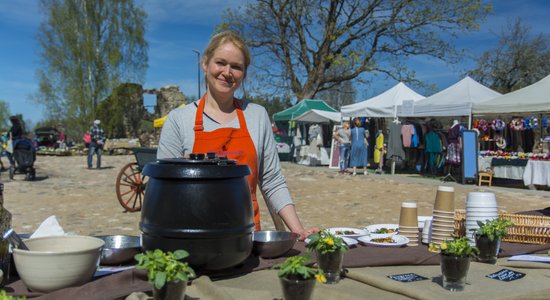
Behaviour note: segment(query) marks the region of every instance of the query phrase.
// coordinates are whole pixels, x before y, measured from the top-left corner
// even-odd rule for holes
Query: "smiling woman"
[[[305,230],[298,217],[284,177],[282,173],[269,118],[265,108],[256,104],[235,98],[234,94],[241,87],[251,61],[249,52],[243,40],[233,32],[225,31],[213,36],[204,52],[202,66],[205,76],[207,90],[200,100],[170,112],[162,129],[158,152],[158,159],[184,157],[192,153],[214,153],[219,156],[234,160],[238,163],[248,165],[252,174],[247,178],[251,196],[256,230],[260,230],[260,212],[256,194],[257,187],[259,186],[273,216],[280,216],[290,230],[299,234],[302,240],[309,234],[317,231],[317,229]]]

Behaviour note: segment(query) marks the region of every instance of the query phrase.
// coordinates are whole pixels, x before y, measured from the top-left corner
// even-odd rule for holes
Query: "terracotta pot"
[[[153,296],[155,300],[184,300],[187,283],[186,281],[179,281],[177,282],[167,282],[160,290],[153,286]]]
[[[443,287],[448,290],[453,291],[463,291],[466,281],[466,277],[469,269],[470,263],[470,257],[462,257],[446,255],[442,254],[440,263],[443,280]]]
[[[283,294],[283,298],[286,300],[307,300],[311,299],[315,285],[316,281],[314,277],[306,280],[300,279],[292,279],[280,278]]]
[[[316,252],[319,269],[323,271],[325,275],[326,279],[326,284],[334,284],[338,283],[340,279],[340,275],[342,268],[344,252],[340,251],[332,252],[323,254]]]
[[[476,246],[480,252],[478,256],[477,261],[484,263],[496,264],[497,258],[499,252],[501,239],[499,238],[492,241],[486,236],[476,236],[475,240],[476,242]]]

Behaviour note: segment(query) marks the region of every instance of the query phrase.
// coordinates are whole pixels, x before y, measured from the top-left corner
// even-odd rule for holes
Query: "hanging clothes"
[[[389,131],[389,136],[387,154],[387,159],[400,160],[405,160],[405,152],[403,148],[402,138],[401,140],[402,125],[398,123],[391,123]]]
[[[411,143],[412,137],[414,133],[414,126],[411,124],[406,124],[402,126],[401,131],[403,143],[403,146],[407,148],[410,147],[411,147]]]
[[[381,162],[381,155],[383,155],[384,147],[384,135],[380,129],[377,133],[375,143],[374,158],[374,162],[378,164],[379,163]]]
[[[437,164],[438,165],[442,150],[441,140],[438,134],[433,131],[430,131],[426,134],[425,139],[426,147],[425,151],[428,155],[428,165],[432,175],[434,175]]]

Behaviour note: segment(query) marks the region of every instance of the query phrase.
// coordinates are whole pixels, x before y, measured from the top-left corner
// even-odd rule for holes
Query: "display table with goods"
[[[533,254],[542,259],[548,258],[549,243],[535,244],[536,241],[519,239],[520,242],[502,242],[497,264],[487,264],[471,261],[465,289],[461,292],[449,292],[442,287],[440,261],[441,254],[430,252],[427,245],[391,247],[383,247],[361,242],[352,244],[344,257],[342,279],[336,284],[329,285],[317,283],[311,299],[335,299],[343,297],[347,299],[364,299],[366,295],[377,298],[406,299],[410,298],[423,299],[448,298],[498,298],[515,299],[538,298],[550,294],[550,287],[547,283],[550,272],[550,264],[538,262],[509,261],[508,257],[519,254]],[[312,262],[316,262],[316,257],[307,251],[305,242],[297,242],[291,250],[281,257],[268,259],[252,255],[236,267],[208,273],[197,273],[197,278],[192,280],[186,291],[186,295],[192,298],[209,299],[281,299],[282,291],[274,265],[282,263],[288,257],[299,255],[310,256]],[[12,282],[4,288],[9,294],[44,299],[77,299],[87,295],[92,295],[98,299],[142,299],[143,293],[150,293],[152,289],[145,271],[131,268],[114,274],[95,277],[92,281],[80,286],[58,290],[48,294],[34,293],[28,290],[23,282],[12,276]],[[549,210],[527,212],[546,222],[550,218],[543,216]],[[515,274],[524,274],[524,278],[519,277],[512,281],[505,281],[511,270]],[[455,217],[457,233],[460,229],[461,214],[458,210]],[[529,216],[523,214],[512,220],[521,226],[519,219]],[[515,236],[510,236],[508,240],[519,240]],[[550,231],[543,234],[550,238]],[[357,241],[365,240],[358,236]]]
[[[546,185],[550,186],[550,154],[546,153],[531,153],[515,152],[493,151],[481,151],[478,160],[478,170],[481,171],[489,169],[493,169],[494,177],[518,180],[523,180],[525,186],[534,185]]]

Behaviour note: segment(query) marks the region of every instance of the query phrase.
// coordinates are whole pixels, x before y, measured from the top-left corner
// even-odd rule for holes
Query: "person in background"
[[[348,168],[350,154],[351,144],[351,137],[350,126],[348,121],[344,121],[341,128],[337,129],[333,136],[339,145],[339,173],[342,175],[346,173]]]
[[[356,117],[353,121],[354,126],[351,130],[351,148],[350,165],[353,169],[353,175],[355,176],[357,171],[357,167],[364,167],[364,172],[363,170],[364,175],[368,175],[367,166],[368,168],[368,143],[369,131],[362,127],[361,120],[360,118]]]
[[[103,145],[105,141],[105,135],[104,131],[100,126],[100,120],[95,120],[92,127],[90,128],[89,132],[91,139],[89,146],[88,151],[87,161],[88,169],[92,169],[93,154],[97,154],[96,168],[99,169],[101,168],[101,154]]]
[[[297,214],[284,177],[282,173],[269,116],[263,106],[235,98],[234,94],[241,85],[247,74],[247,69],[250,63],[249,51],[243,40],[233,32],[225,31],[213,36],[203,53],[202,62],[206,85],[206,92],[202,98],[183,107],[177,108],[169,113],[162,128],[157,155],[158,159],[186,157],[191,153],[203,153],[214,152],[219,156],[223,156],[249,166],[252,174],[248,178],[256,230],[260,230],[260,214],[256,191],[258,185],[270,208],[279,215],[290,230],[299,234],[302,240],[312,233],[317,232],[317,228],[306,230],[301,223]]]
[[[17,116],[12,116],[9,118],[12,125],[8,132],[8,136],[6,152],[6,156],[7,156],[10,163],[10,166],[15,167],[15,162],[13,156],[13,149],[15,146],[16,142],[22,138],[23,136],[24,131],[20,120]]]
[[[66,144],[66,139],[63,127],[61,126],[63,125],[58,125],[58,134],[57,138],[58,148],[62,150],[65,150]]]

